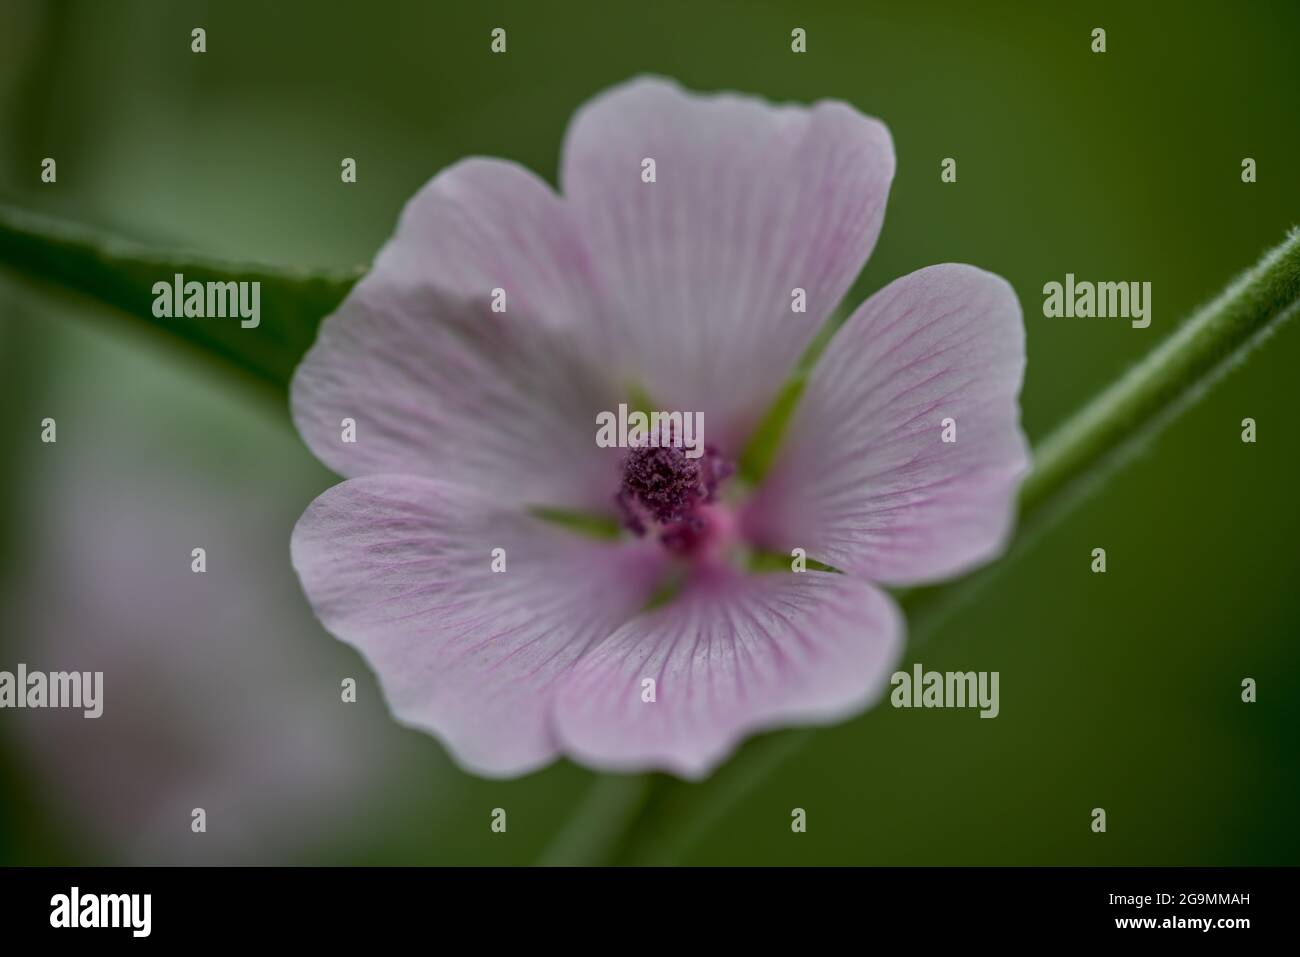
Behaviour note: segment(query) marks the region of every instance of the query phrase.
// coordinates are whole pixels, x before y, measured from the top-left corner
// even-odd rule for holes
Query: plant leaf
[[[332,312],[364,270],[323,272],[227,262],[196,255],[161,251],[73,224],[6,206],[0,206],[0,262],[31,278],[85,294],[183,340],[284,392],[295,367],[313,341],[320,321]],[[170,283],[178,272],[188,281],[260,282],[260,322],[256,328],[245,328],[234,318],[155,318],[153,285],[161,280]]]

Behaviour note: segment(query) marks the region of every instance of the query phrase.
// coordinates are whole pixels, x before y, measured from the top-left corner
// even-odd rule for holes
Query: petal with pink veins
[[[562,192],[591,250],[603,286],[614,298],[606,319],[617,347],[611,358],[655,400],[672,408],[704,412],[710,439],[732,458],[823,320],[832,312],[869,256],[880,230],[894,167],[893,143],[885,126],[841,102],[777,106],[739,94],[694,95],[663,79],[643,77],[601,94],[578,111],[567,132],[562,159]],[[793,312],[792,290],[806,289],[807,312]],[[643,160],[655,160],[655,183],[642,182]]]
[[[670,604],[632,620],[581,658],[560,687],[555,723],[565,752],[586,764],[618,771],[664,769],[688,778],[702,778],[724,759],[745,735],[783,725],[831,723],[861,710],[878,696],[901,652],[904,627],[900,613],[888,597],[870,585],[836,574],[817,572],[747,575],[731,568],[717,567],[696,574]],[[654,702],[646,701],[646,679],[654,680]]]
[[[1019,424],[1019,396],[1025,364],[1024,332],[1018,300],[1006,280],[972,266],[945,264],[925,268],[893,282],[862,305],[836,334],[813,370],[773,467],[746,512],[743,524],[754,539],[772,549],[804,548],[810,556],[843,570],[886,584],[915,584],[945,578],[985,562],[1003,550],[1013,524],[1017,489],[1028,466],[1027,444]],[[944,442],[943,420],[954,420],[954,442]]]
[[[615,407],[621,395],[593,358],[596,300],[588,257],[560,200],[538,177],[511,163],[478,159],[463,161],[439,175],[408,203],[394,238],[382,249],[372,270],[327,320],[294,376],[290,401],[297,429],[319,459],[344,476],[386,473],[416,474],[471,485],[515,504],[607,510],[618,481],[617,455],[595,445],[596,413]],[[505,290],[505,312],[492,311],[492,289]],[[343,419],[355,420],[355,442],[343,441]]]
[[[645,606],[663,569],[663,557],[654,543],[615,543],[578,537],[510,509],[494,506],[466,489],[421,478],[389,475],[352,479],[322,493],[300,518],[292,537],[292,561],[316,614],[331,633],[360,651],[377,674],[391,710],[399,720],[443,739],[461,765],[485,776],[513,776],[540,767],[556,757],[557,747],[550,721],[555,685],[581,655]],[[504,549],[505,572],[492,571],[493,550]]]

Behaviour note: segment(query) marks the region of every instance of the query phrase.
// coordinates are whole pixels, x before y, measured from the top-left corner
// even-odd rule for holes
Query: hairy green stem
[[[1069,487],[1090,477],[1091,470],[1153,434],[1193,403],[1294,312],[1300,297],[1300,228],[1193,315],[1130,370],[1056,430],[1036,449],[1033,468],[1021,490],[1022,511],[1032,512]]]

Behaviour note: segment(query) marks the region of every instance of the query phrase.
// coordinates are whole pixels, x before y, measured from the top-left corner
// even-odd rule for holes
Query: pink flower
[[[1017,419],[1025,352],[1019,305],[1008,282],[968,265],[934,265],[893,282],[854,311],[818,361],[772,467],[757,489],[743,489],[729,471],[803,351],[863,267],[881,227],[895,157],[887,128],[840,102],[781,107],[737,95],[694,96],[661,79],[639,79],[602,94],[578,111],[564,142],[560,196],[523,167],[475,157],[443,171],[412,199],[370,273],[325,324],[293,380],[292,408],[299,431],[319,458],[349,479],[320,496],[293,532],[292,557],[312,606],[328,630],[366,655],[398,720],[438,735],[465,767],[491,776],[519,775],[564,755],[599,768],[705,775],[748,733],[781,725],[831,722],[860,711],[878,696],[901,652],[904,624],[892,600],[872,583],[907,584],[947,577],[986,561],[1003,550],[1028,453]],[[657,409],[702,412],[709,451],[691,460],[679,449],[606,449],[594,442],[596,415],[647,395]],[[583,537],[536,516],[537,507],[620,516],[626,529],[617,541]],[[794,548],[841,571],[747,573],[736,558],[753,547],[789,556]],[[645,606],[674,575],[680,586],[668,602]],[[355,420],[355,443],[342,440],[342,420]],[[795,311],[796,288],[806,292],[806,312]],[[943,441],[947,418],[958,441]]]

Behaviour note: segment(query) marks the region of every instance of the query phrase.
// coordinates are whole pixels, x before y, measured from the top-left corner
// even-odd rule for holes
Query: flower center
[[[638,536],[656,533],[664,547],[680,554],[696,553],[718,538],[728,524],[728,515],[716,503],[719,486],[734,472],[734,466],[720,455],[716,448],[706,445],[702,455],[690,459],[683,448],[666,444],[659,446],[643,446],[629,449],[623,460],[621,487],[615,498],[626,527]]]

